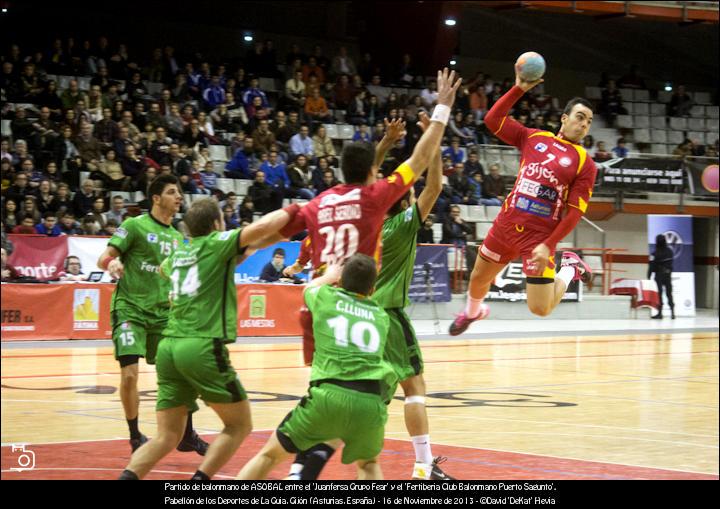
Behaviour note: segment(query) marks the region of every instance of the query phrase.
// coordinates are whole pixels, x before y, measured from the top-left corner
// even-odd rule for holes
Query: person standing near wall
[[[663,319],[663,302],[662,295],[664,287],[667,299],[671,312],[671,318],[675,320],[674,305],[672,290],[673,251],[668,247],[666,237],[662,234],[658,234],[655,240],[655,250],[651,257],[648,269],[647,277],[649,280],[654,272],[657,285],[660,303],[659,313],[651,318],[656,319]]]

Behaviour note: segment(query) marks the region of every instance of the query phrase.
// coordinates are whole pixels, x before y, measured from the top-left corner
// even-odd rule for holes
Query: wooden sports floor
[[[433,454],[449,457],[443,468],[458,479],[718,479],[718,336],[718,332],[571,334],[544,337],[540,332],[499,339],[473,336],[423,340]],[[107,341],[91,346],[63,342],[2,349],[2,479],[116,479],[128,461],[130,450],[118,393],[119,369]],[[252,401],[254,432],[216,478],[230,480],[258,449],[305,391],[310,369],[302,366],[299,338],[276,343],[259,343],[247,338],[231,346],[232,360]],[[387,479],[409,479],[414,459],[413,449],[404,427],[402,398],[390,404],[385,449],[380,460]],[[150,437],[155,433],[154,399],[156,387],[154,368],[141,363],[141,430]],[[150,478],[189,478],[200,462],[197,454],[174,452],[156,467]],[[197,430],[211,442],[221,422],[204,405],[194,418]],[[336,454],[323,474],[324,479],[354,479],[354,468],[341,465]],[[29,457],[11,447],[20,444],[34,453],[34,469],[17,471],[19,459],[27,466]],[[284,478],[287,463],[274,471],[271,478]]]

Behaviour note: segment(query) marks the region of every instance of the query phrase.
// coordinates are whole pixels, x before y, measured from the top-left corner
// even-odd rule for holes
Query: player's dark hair
[[[348,184],[363,184],[366,180],[371,171],[375,155],[373,146],[371,144],[362,142],[354,142],[343,148],[341,159],[341,163],[344,180]]]
[[[594,112],[594,108],[592,104],[586,99],[579,97],[575,97],[568,101],[563,111],[563,114],[569,115],[575,105],[579,104],[589,109]]]
[[[342,271],[341,282],[342,288],[348,291],[364,295],[369,295],[375,284],[377,274],[377,270],[375,260],[369,256],[358,253],[352,256],[346,261]]]
[[[403,211],[402,202],[404,200],[410,203],[410,191],[408,191],[398,200],[394,203],[392,207],[388,211],[388,216],[394,216],[398,214]]]
[[[214,231],[214,222],[221,219],[221,213],[217,201],[212,198],[205,198],[193,202],[189,210],[184,216],[183,220],[188,230],[190,237],[198,237],[207,235]]]
[[[171,174],[163,174],[158,176],[152,180],[148,187],[148,196],[151,201],[153,196],[161,196],[167,185],[176,185],[180,190],[180,183],[177,177]]]

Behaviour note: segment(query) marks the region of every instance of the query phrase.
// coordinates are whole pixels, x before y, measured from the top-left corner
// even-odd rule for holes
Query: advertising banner
[[[67,285],[29,284],[2,284],[1,290],[2,296],[2,323],[1,327],[3,340],[38,340],[69,339],[73,320],[73,315],[68,298]]]
[[[110,237],[96,237],[74,236],[67,237],[68,247],[68,255],[77,256],[80,260],[83,274],[88,275],[92,272],[99,272],[102,270],[97,267],[97,261],[100,256],[107,246]],[[101,282],[110,282],[111,279],[108,272],[104,272]]]
[[[7,262],[16,268],[22,275],[42,281],[57,279],[60,273],[64,271],[64,262],[68,254],[67,236],[50,237],[44,236],[11,234],[7,237],[13,244],[13,251]]]
[[[687,158],[684,163],[687,174],[690,193],[697,196],[708,196],[718,198],[719,185],[718,178],[719,167],[717,159],[703,158],[699,158],[695,159],[691,158]]]
[[[485,300],[490,301],[508,301],[512,302],[521,301],[527,301],[526,277],[522,270],[522,261],[516,261],[508,264],[496,277],[490,288]],[[560,302],[577,302],[582,300],[582,285],[577,281],[572,281]],[[555,259],[560,261],[560,254],[557,253]]]
[[[448,264],[448,246],[440,245],[425,244],[417,246],[413,277],[409,288],[409,297],[412,302],[449,302],[451,298]]]
[[[285,336],[302,334],[299,322],[299,311],[303,303],[303,294],[304,286],[293,285],[258,284],[246,285],[237,285],[238,305],[238,336]]]
[[[674,193],[681,192],[684,184],[684,173],[681,160],[668,158],[623,158],[614,160],[608,163],[598,164],[599,175],[598,180],[602,188],[611,188],[632,191],[649,191]]]

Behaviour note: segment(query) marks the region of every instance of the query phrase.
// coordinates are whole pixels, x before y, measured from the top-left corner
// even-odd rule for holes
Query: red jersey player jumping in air
[[[487,317],[489,309],[483,300],[497,274],[513,259],[522,257],[523,271],[527,277],[527,299],[530,312],[545,317],[558,305],[571,280],[581,280],[588,282],[591,275],[590,269],[575,253],[567,252],[562,254],[561,268],[556,274],[554,257],[555,245],[574,229],[587,209],[597,172],[595,164],[580,143],[589,131],[593,118],[592,105],[585,99],[573,98],[567,104],[561,117],[561,127],[557,135],[547,131],[527,128],[508,116],[511,107],[528,91],[544,80],[528,82],[521,79],[516,65],[516,84],[486,113],[485,124],[492,133],[505,142],[519,148],[521,152],[520,170],[512,191],[507,197],[480,249],[470,280],[466,307],[455,319],[449,330],[450,335],[458,335],[465,331],[472,322]]]
[[[291,222],[280,233],[287,238],[307,228],[312,246],[312,266],[317,269],[334,262],[341,263],[357,252],[373,257],[379,263],[381,245],[380,241],[382,226],[387,212],[409,189],[417,177],[425,171],[438,149],[459,87],[462,79],[445,69],[438,72],[437,84],[438,94],[437,103],[429,126],[416,145],[409,159],[404,162],[386,179],[377,180],[377,164],[374,147],[369,143],[351,143],[342,150],[341,163],[345,183],[335,186],[316,197],[302,208]],[[311,330],[312,320],[305,314],[300,315],[306,339]],[[311,360],[312,345],[305,344],[305,360],[308,365]]]

